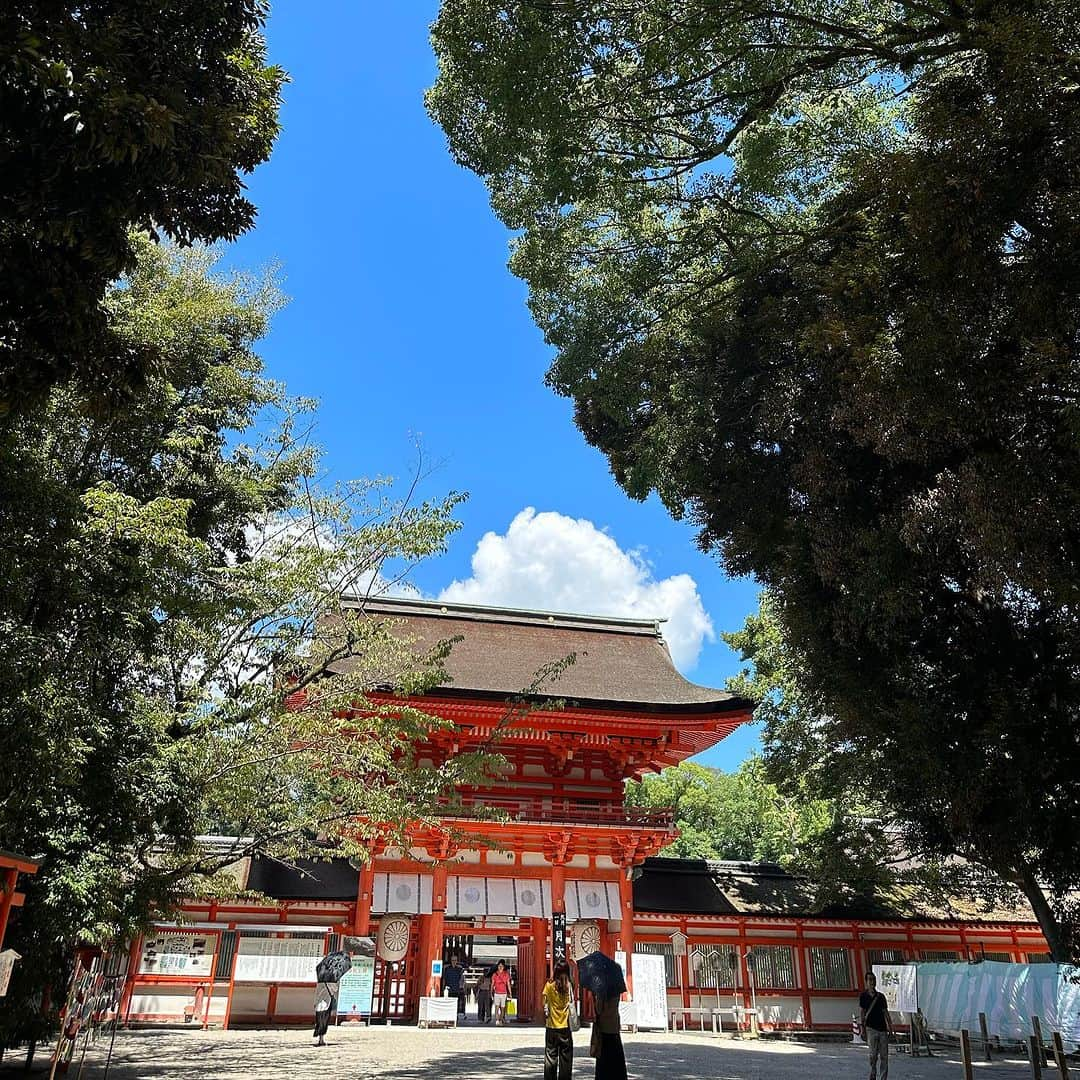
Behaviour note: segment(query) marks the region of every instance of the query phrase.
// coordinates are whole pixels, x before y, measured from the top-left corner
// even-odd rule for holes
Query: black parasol
[[[581,985],[598,997],[606,999],[620,996],[626,989],[625,978],[621,967],[612,959],[601,952],[596,951],[577,961],[577,970]]]
[[[319,982],[328,983],[335,983],[340,981],[341,977],[351,969],[352,963],[347,953],[341,950],[337,950],[328,954],[317,964],[316,973]]]

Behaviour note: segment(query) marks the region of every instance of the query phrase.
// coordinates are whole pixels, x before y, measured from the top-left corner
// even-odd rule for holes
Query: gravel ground
[[[206,1031],[183,1029],[145,1029],[118,1033],[109,1080],[267,1080],[279,1078],[323,1080],[486,1080],[524,1080],[542,1077],[542,1030],[535,1028],[427,1030],[405,1027],[347,1027],[331,1030],[327,1047],[315,1048],[308,1031],[293,1029]],[[631,1080],[850,1080],[865,1080],[868,1071],[865,1047],[846,1044],[811,1045],[735,1040],[699,1034],[644,1033],[624,1036]],[[931,1059],[892,1055],[889,1080],[960,1080],[962,1073],[955,1055]],[[1031,1080],[1026,1062],[996,1059],[992,1065],[978,1064],[976,1074],[982,1080]],[[81,1080],[103,1078],[107,1044],[100,1044],[88,1052]],[[593,1076],[593,1063],[587,1056],[587,1030],[580,1033],[573,1075],[576,1080]],[[0,1071],[14,1077],[21,1062],[8,1055]],[[33,1074],[48,1066],[47,1054],[40,1051]],[[78,1059],[66,1077],[78,1078]]]

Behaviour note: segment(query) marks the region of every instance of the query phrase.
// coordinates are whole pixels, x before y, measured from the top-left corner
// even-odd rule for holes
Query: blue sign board
[[[373,997],[375,961],[374,957],[354,957],[352,959],[352,968],[340,979],[337,1010],[339,1020],[359,1019],[371,1015]]]

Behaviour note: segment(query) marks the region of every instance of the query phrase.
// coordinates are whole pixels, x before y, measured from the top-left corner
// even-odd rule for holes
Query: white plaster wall
[[[852,1013],[859,1013],[858,994],[853,992],[849,999],[830,997],[811,997],[811,1013],[814,1024],[850,1024]]]
[[[232,1017],[239,1020],[246,1015],[265,1015],[268,1001],[269,987],[265,985],[254,985],[234,984]]]
[[[801,998],[787,997],[771,997],[758,992],[756,999],[760,1023],[766,1025],[786,1024],[801,1025],[805,1024],[804,1013]]]
[[[279,987],[275,1009],[275,1015],[285,1016],[302,1015],[309,1013],[314,1014],[314,988],[302,987]]]

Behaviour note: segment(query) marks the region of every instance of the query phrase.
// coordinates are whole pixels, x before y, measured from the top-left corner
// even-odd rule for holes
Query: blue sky
[[[602,602],[619,607],[624,592],[632,614],[670,614],[651,607],[670,605],[674,631],[686,640],[675,651],[685,672],[694,682],[717,686],[738,668],[737,656],[703,630],[702,607],[716,631],[737,629],[757,603],[754,583],[726,579],[716,560],[696,550],[692,527],[672,520],[657,500],[635,504],[614,484],[603,456],[588,446],[572,423],[572,406],[542,385],[551,354],[527,311],[525,287],[506,270],[508,234],[490,211],[482,183],[450,160],[443,137],[424,112],[422,94],[435,76],[427,29],[437,10],[434,0],[381,4],[331,0],[309,5],[279,1],[268,28],[271,58],[289,71],[281,135],[272,158],[249,181],[260,214],[256,228],[232,246],[228,262],[252,267],[279,262],[289,303],[262,349],[270,373],[295,393],[320,399],[318,438],[337,477],[411,473],[416,438],[437,467],[425,485],[429,495],[457,489],[471,494],[460,515],[463,525],[448,555],[421,568],[414,584],[432,596],[459,582],[448,595],[527,605],[549,595],[558,609],[595,610]],[[731,768],[758,742],[753,731],[743,731],[703,757],[705,763]],[[471,560],[489,532],[477,566]]]

